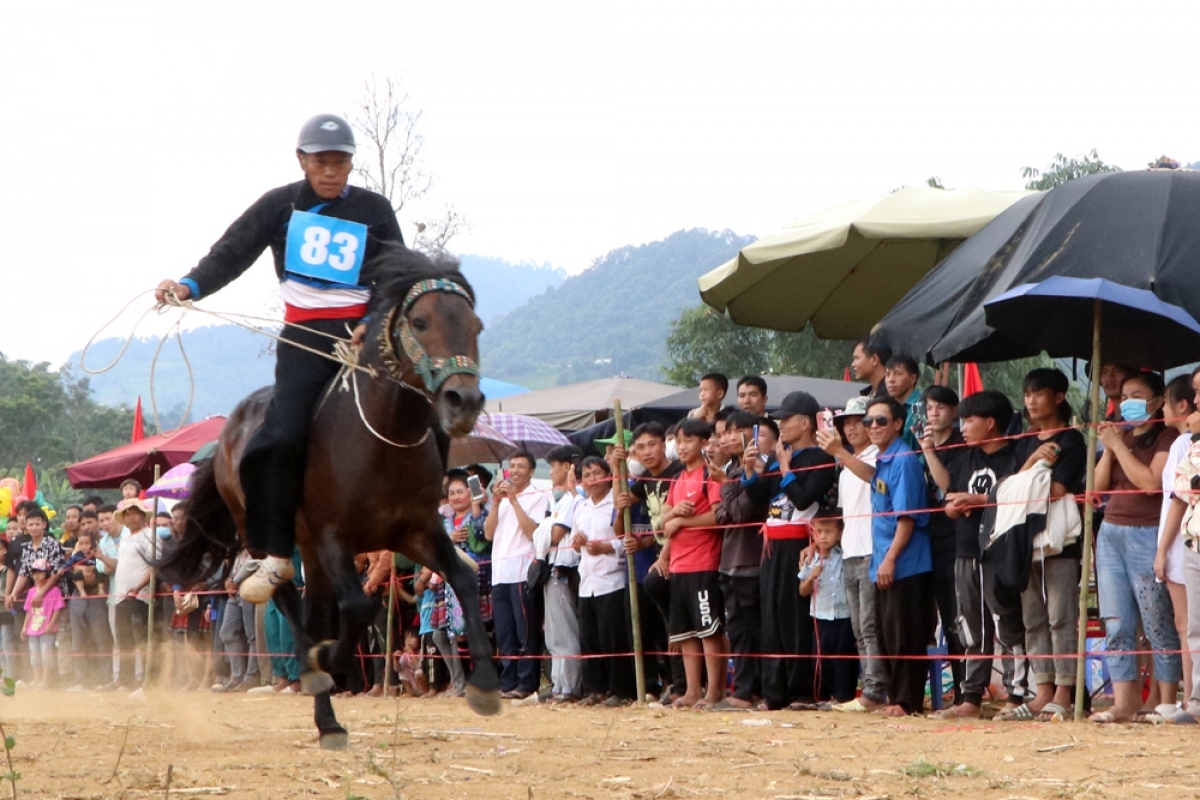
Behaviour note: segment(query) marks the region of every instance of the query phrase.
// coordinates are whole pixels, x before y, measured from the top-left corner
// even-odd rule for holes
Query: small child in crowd
[[[814,694],[819,701],[831,697],[840,704],[855,699],[858,679],[857,650],[843,578],[841,538],[844,525],[840,508],[821,507],[815,515],[811,524],[814,545],[817,552],[809,562],[802,565],[799,574],[801,596],[812,597],[811,613],[817,627],[818,641],[817,677],[818,689]]]
[[[37,591],[28,592],[25,601],[26,620],[21,636],[28,641],[30,662],[33,670],[35,687],[47,687],[56,668],[55,641],[60,613],[65,607],[65,601],[46,559],[38,559],[32,565],[31,572]],[[43,594],[40,605],[34,605],[37,593]]]
[[[430,688],[421,664],[420,640],[417,629],[410,628],[405,631],[403,651],[396,651],[393,655],[395,668],[404,691],[414,698],[424,697]]]

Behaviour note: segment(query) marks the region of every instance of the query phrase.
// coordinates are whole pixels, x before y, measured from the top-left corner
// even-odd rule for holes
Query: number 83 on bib
[[[285,258],[285,272],[299,277],[359,288],[363,254],[367,238],[367,226],[359,223],[297,210],[292,213],[288,228]]]

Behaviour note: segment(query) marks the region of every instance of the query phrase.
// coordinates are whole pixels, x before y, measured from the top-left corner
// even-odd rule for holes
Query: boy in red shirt
[[[723,532],[715,526],[715,508],[720,504],[720,482],[710,478],[702,450],[712,434],[712,426],[700,419],[687,419],[680,425],[675,439],[679,457],[684,467],[669,491],[662,519],[667,542],[655,567],[661,574],[669,568],[671,597],[670,642],[682,651],[688,691],[674,703],[675,707],[707,708],[725,697],[725,662],[728,645],[724,630],[724,604],[718,576]],[[702,651],[707,670],[708,690],[702,698]]]

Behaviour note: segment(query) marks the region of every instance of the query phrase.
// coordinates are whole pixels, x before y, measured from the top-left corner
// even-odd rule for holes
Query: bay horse
[[[473,668],[467,691],[468,705],[480,715],[500,712],[499,682],[478,604],[477,575],[458,556],[438,514],[450,437],[469,434],[485,402],[479,386],[477,337],[483,326],[474,311],[474,292],[452,261],[434,262],[424,255],[396,246],[386,248],[368,267],[375,282],[369,324],[357,362],[371,372],[343,371],[326,392],[314,416],[309,435],[303,501],[295,520],[296,540],[304,563],[305,603],[291,581],[277,588],[273,599],[292,627],[304,693],[314,696],[315,718],[322,749],[345,749],[349,735],[336,719],[331,700],[332,672],[351,666],[355,647],[372,614],[372,604],[362,590],[354,563],[355,554],[385,550],[399,552],[443,575],[461,603]],[[241,401],[225,423],[214,458],[194,473],[186,536],[161,568],[184,584],[210,576],[245,545],[245,496],[238,477],[238,465],[250,436],[261,425],[274,388],[266,386]],[[329,641],[334,600],[340,621],[337,641]]]

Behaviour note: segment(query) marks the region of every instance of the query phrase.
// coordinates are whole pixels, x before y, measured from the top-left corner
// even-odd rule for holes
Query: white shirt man
[[[526,577],[535,552],[532,538],[540,521],[549,513],[549,493],[530,487],[530,480],[535,464],[533,456],[527,453],[518,453],[509,459],[509,476],[493,487],[495,503],[484,525],[485,537],[492,542],[493,618],[501,665],[501,696],[507,699],[524,699],[537,691],[539,680],[539,662],[534,658],[514,659],[522,655],[536,656],[541,650],[541,632],[528,625],[525,610],[528,604]]]

